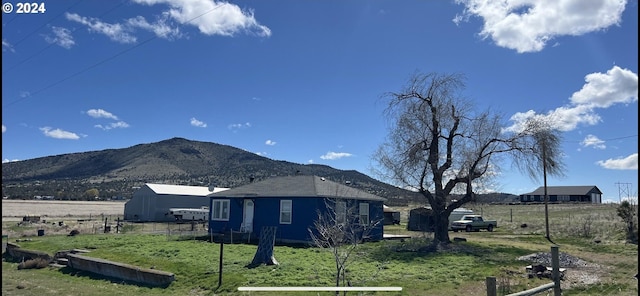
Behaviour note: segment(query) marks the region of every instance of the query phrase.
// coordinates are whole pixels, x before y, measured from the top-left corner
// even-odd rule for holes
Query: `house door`
[[[252,232],[253,228],[254,208],[254,203],[252,200],[246,199],[244,200],[243,215],[243,222],[241,226],[241,231],[246,232]]]

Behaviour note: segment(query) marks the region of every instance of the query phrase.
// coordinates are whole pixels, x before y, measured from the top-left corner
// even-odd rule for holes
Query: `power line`
[[[611,141],[625,139],[629,138],[638,137],[638,135],[636,134],[634,135],[624,136],[612,138],[601,139],[599,140],[606,141]],[[580,143],[584,140],[569,140],[567,141],[564,142],[573,143]]]
[[[3,105],[3,107],[7,107],[17,103],[33,96],[37,94],[53,87],[82,74],[105,63],[114,59],[124,54],[145,44],[158,37],[154,36],[154,37],[148,39],[134,46],[124,50],[116,54],[90,66],[68,76],[36,91],[27,96],[9,103],[7,105]]]
[[[119,52],[114,55],[100,61],[66,77],[35,91],[29,95],[17,100],[8,103],[1,107],[8,107],[32,97],[37,94],[49,89],[86,72],[103,64],[116,58],[153,40],[159,37],[155,35],[140,43],[135,45],[134,46]],[[223,3],[191,19],[186,21],[187,23],[199,18],[227,4]]]
[[[28,34],[13,45],[15,47],[22,42],[45,26],[49,24],[54,20],[66,13],[73,7],[75,7],[81,1],[79,0],[77,2],[70,6],[62,12],[55,16],[47,22],[42,25],[35,30]],[[39,55],[53,46],[56,43],[50,43],[46,47],[34,54],[26,58],[11,66],[2,72],[2,75],[9,71],[21,65]],[[101,14],[97,17],[101,18],[110,13],[124,4],[124,2],[122,2]]]
[[[37,32],[42,28],[51,23],[51,22],[59,17],[65,13],[70,9],[75,6],[81,2],[81,0],[79,0],[74,3],[68,7],[62,12],[56,15],[48,21],[44,23],[40,26],[31,32],[26,35],[15,43],[13,45],[14,47],[18,45],[29,37]]]

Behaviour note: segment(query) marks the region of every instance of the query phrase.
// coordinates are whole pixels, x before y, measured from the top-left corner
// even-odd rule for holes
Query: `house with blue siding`
[[[297,175],[271,178],[224,191],[207,195],[210,199],[209,229],[210,235],[243,235],[248,236],[247,240],[254,240],[258,238],[263,227],[276,226],[276,242],[283,243],[312,243],[308,229],[314,229],[314,223],[319,216],[328,213],[339,213],[348,207],[357,211],[357,223],[371,227],[367,234],[367,240],[376,241],[383,239],[383,204],[386,199],[349,186],[328,180],[322,177],[309,175]]]

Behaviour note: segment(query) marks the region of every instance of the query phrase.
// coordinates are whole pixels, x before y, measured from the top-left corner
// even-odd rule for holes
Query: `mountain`
[[[316,175],[355,187],[376,195],[389,199],[388,205],[404,205],[411,201],[422,199],[414,192],[404,190],[377,180],[354,170],[339,170],[325,165],[301,164],[273,160],[235,147],[213,143],[188,140],[183,138],[173,138],[155,143],[137,145],[127,148],[58,155],[2,164],[2,191],[4,197],[22,199],[31,199],[35,196],[52,196],[58,199],[79,199],[83,200],[99,198],[130,198],[137,187],[147,183],[157,183],[183,185],[227,187],[232,188],[275,176],[283,176],[295,174]]]

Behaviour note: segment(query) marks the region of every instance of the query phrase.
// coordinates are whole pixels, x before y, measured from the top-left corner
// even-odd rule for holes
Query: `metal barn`
[[[124,213],[124,220],[142,222],[163,222],[174,221],[175,217],[169,214],[170,208],[200,208],[209,206],[209,194],[228,190],[228,188],[212,188],[201,186],[191,186],[148,183],[141,187],[133,194],[133,198],[125,204]]]

